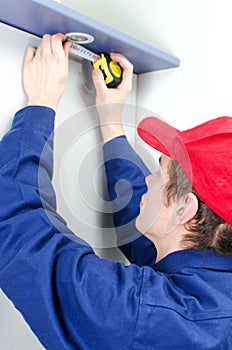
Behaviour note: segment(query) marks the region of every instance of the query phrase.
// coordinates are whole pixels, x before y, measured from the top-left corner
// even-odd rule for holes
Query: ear
[[[177,225],[183,225],[185,224],[194,218],[198,210],[198,202],[197,198],[194,194],[190,192],[181,199],[179,204],[180,204],[178,209],[177,212]]]

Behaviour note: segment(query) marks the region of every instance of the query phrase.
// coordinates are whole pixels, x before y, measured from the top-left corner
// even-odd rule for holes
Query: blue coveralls
[[[134,225],[133,219],[137,216],[141,194],[147,189],[143,178],[148,172],[145,166],[129,145],[124,136],[113,139],[104,146],[104,154],[106,161],[106,171],[109,183],[109,191],[115,209],[120,207],[120,201],[133,186],[133,197],[127,206],[114,214],[115,225],[118,229],[120,242],[129,242],[122,248],[132,262],[130,266],[101,259],[95,255],[91,247],[80,239],[76,238],[56,212],[55,195],[51,184],[52,172],[52,136],[55,112],[45,107],[26,107],[16,114],[10,131],[5,135],[0,144],[0,286],[23,316],[46,349],[59,350],[79,349],[124,350],[143,350],[147,349],[168,350],[232,349],[232,258],[219,255],[212,250],[188,250],[172,253],[155,265],[155,248],[148,239],[135,233],[135,238],[131,244],[121,228],[125,225],[125,231]],[[117,183],[117,200],[115,189]],[[129,181],[117,181],[121,179]]]

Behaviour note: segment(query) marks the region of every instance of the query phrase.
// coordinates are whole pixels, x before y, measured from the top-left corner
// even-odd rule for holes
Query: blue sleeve
[[[135,226],[135,220],[139,213],[139,206],[142,195],[147,191],[145,177],[151,173],[141,159],[129,144],[125,136],[120,136],[111,140],[104,145],[104,154],[105,168],[108,184],[108,189],[112,205],[112,211],[115,228],[117,233],[118,245],[129,261],[140,266],[146,265],[151,266],[155,264],[156,256],[156,250],[153,243],[139,232]]]
[[[53,135],[54,111],[45,107],[28,107],[21,110],[16,114],[10,131],[5,135],[0,144],[0,265],[0,286],[4,292],[12,301],[47,350],[100,349],[110,349],[114,343],[116,349],[129,349],[131,342],[135,335],[136,324],[139,310],[140,294],[143,278],[143,269],[135,265],[125,266],[121,263],[116,263],[101,259],[95,255],[91,247],[71,232],[62,219],[56,212],[56,203],[55,196],[51,183],[53,167]]]

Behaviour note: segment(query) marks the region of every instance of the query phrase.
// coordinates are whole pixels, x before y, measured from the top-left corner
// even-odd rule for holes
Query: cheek
[[[163,207],[163,191],[161,190],[155,190],[155,191],[151,189],[147,194],[142,197],[142,204],[141,204],[139,217],[137,218],[136,225],[137,227],[142,233],[149,232],[156,223],[158,220],[162,211]]]
[[[151,192],[148,197],[147,199],[146,206],[146,211],[148,216],[152,219],[154,225],[155,223],[155,222],[158,218],[159,217],[163,207],[163,191],[161,190],[159,191],[155,191],[153,194],[151,190]]]

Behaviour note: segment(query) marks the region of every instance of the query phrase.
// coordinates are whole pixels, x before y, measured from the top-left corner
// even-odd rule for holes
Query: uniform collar
[[[218,270],[223,270],[232,271],[232,257],[226,257],[218,253],[213,249],[191,249],[189,250],[183,250],[172,253],[168,255],[153,266],[156,271],[167,273],[176,272],[185,268],[206,268]]]

